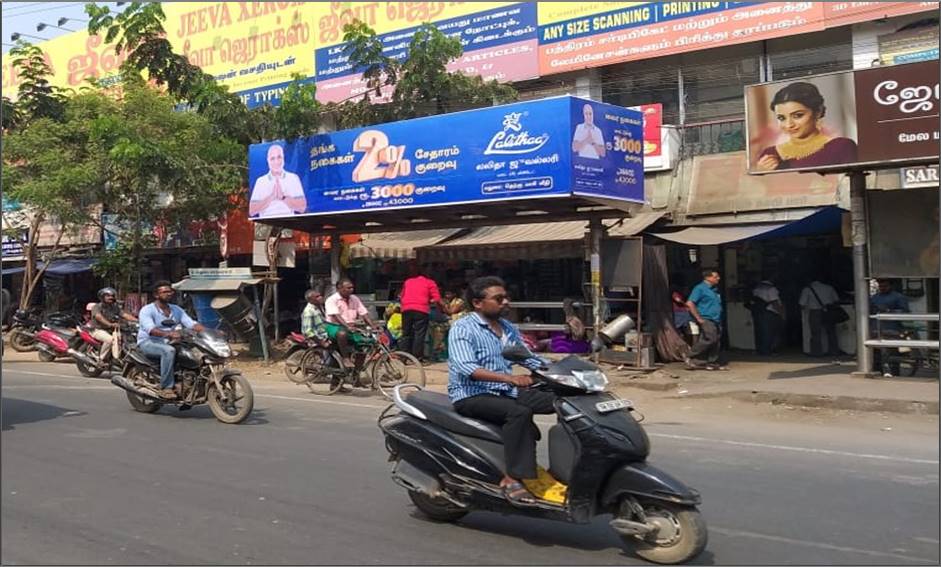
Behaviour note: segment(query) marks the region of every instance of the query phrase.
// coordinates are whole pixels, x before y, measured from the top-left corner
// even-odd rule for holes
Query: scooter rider
[[[174,376],[173,372],[176,350],[168,343],[170,339],[179,339],[180,333],[173,329],[180,323],[186,328],[201,332],[205,329],[204,326],[194,321],[179,306],[169,303],[175,293],[169,281],[158,281],[154,286],[155,301],[142,308],[140,312],[140,329],[138,335],[138,346],[146,355],[160,358],[161,389],[159,393],[163,398],[170,399],[177,397],[174,387]],[[174,321],[172,325],[163,325],[170,320]]]
[[[97,294],[99,301],[91,310],[91,319],[89,323],[92,329],[91,335],[101,342],[99,354],[99,365],[104,365],[110,350],[113,357],[117,357],[120,350],[120,323],[121,319],[131,322],[136,322],[137,318],[120,308],[117,303],[116,297],[117,293],[115,289],[110,287],[106,287],[99,290]]]
[[[453,324],[448,339],[449,363],[448,393],[456,411],[462,415],[487,421],[502,426],[506,467],[505,473],[500,485],[507,500],[514,504],[531,504],[536,500],[520,480],[537,478],[536,454],[537,428],[533,421],[533,414],[554,414],[553,402],[556,396],[550,392],[525,389],[533,383],[529,375],[513,375],[510,364],[502,355],[503,348],[510,345],[523,344],[521,335],[515,326],[504,318],[510,305],[504,283],[499,277],[480,277],[471,282],[467,292],[467,303],[474,311]],[[539,358],[531,357],[521,364],[527,368],[535,369],[543,365]]]

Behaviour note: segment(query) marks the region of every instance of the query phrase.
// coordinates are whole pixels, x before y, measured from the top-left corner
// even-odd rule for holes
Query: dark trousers
[[[764,309],[753,311],[753,315],[755,330],[755,345],[757,353],[761,355],[769,355],[773,353],[777,346],[779,334],[783,321],[777,313]]]
[[[836,325],[832,323],[827,323],[824,317],[824,310],[820,309],[810,309],[808,312],[808,324],[811,336],[810,343],[810,351],[811,356],[821,356],[825,354],[823,348],[822,341],[825,332],[827,339],[827,354],[834,355],[838,355],[840,351],[839,349],[836,329]]]
[[[718,362],[719,356],[721,337],[721,329],[718,323],[707,319],[704,319],[702,324],[699,325],[700,329],[699,339],[692,348],[690,354],[690,359],[700,359],[704,355],[707,363],[714,364]]]
[[[399,342],[401,350],[411,353],[417,358],[424,359],[425,343],[428,328],[429,318],[429,314],[417,311],[404,311],[402,319],[402,335]]]
[[[533,420],[533,414],[550,414],[555,412],[553,403],[556,398],[554,393],[538,390],[520,389],[518,398],[485,394],[463,399],[454,403],[455,409],[459,414],[502,426],[506,467],[506,474],[515,479],[537,479],[536,444],[539,431]]]

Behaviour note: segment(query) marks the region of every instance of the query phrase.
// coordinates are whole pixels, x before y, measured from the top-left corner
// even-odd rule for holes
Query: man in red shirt
[[[401,349],[412,354],[420,360],[424,360],[424,345],[429,323],[430,305],[435,302],[444,314],[449,314],[448,308],[442,299],[437,284],[431,279],[423,275],[420,266],[414,262],[409,264],[409,278],[404,282],[401,294],[402,324],[402,336],[399,342]]]

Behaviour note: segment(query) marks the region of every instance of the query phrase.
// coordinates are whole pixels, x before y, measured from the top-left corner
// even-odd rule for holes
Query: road
[[[577,526],[480,512],[470,514],[457,525],[431,523],[417,515],[402,489],[393,483],[375,418],[384,405],[380,399],[347,395],[320,399],[286,382],[257,382],[255,412],[247,423],[233,427],[217,422],[206,407],[147,415],[132,412],[123,393],[106,380],[81,378],[70,365],[15,362],[2,365],[2,564],[637,564],[645,562],[624,552],[602,517],[591,525]],[[685,400],[648,407],[645,424],[653,442],[651,461],[701,491],[711,540],[696,564],[937,564],[939,560],[938,422],[936,417],[847,415],[763,409],[749,404]]]

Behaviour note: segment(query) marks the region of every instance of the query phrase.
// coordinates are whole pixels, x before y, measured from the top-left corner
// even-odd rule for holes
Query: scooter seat
[[[447,395],[430,391],[422,390],[408,395],[407,402],[424,413],[428,420],[454,433],[495,442],[502,444],[501,428],[491,423],[463,416],[456,412]]]

